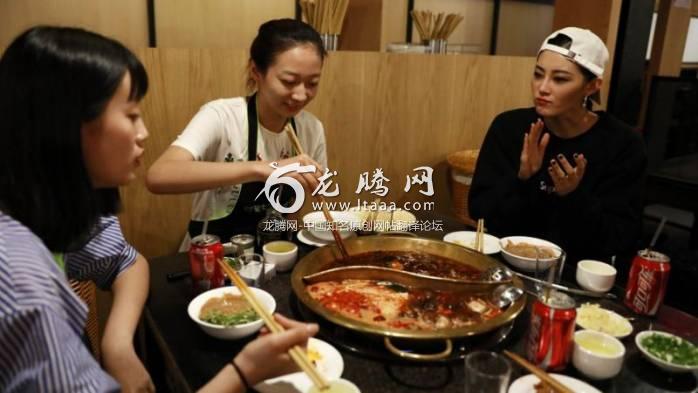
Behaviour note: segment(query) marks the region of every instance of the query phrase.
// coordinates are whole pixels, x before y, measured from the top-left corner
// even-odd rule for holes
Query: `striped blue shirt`
[[[93,392],[118,391],[119,387],[115,380],[102,369],[82,341],[87,312],[86,306],[71,289],[66,277],[82,280],[92,280],[102,288],[109,288],[119,273],[134,263],[138,253],[124,240],[117,217],[111,216],[102,218],[94,235],[82,250],[65,255],[66,267],[65,274],[60,270],[49,251],[30,230],[6,214],[0,212],[0,392]]]

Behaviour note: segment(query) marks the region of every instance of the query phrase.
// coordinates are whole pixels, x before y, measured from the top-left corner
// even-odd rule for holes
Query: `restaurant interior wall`
[[[17,35],[36,24],[48,24],[83,27],[117,39],[133,48],[146,47],[148,43],[148,25],[146,4],[145,0],[123,0],[117,1],[99,0],[0,0],[0,52],[4,50]]]
[[[339,173],[333,178],[340,188],[340,195],[330,201],[372,200],[377,196],[368,192],[356,194],[360,174],[382,168],[390,183],[385,183],[391,190],[383,200],[400,204],[407,201],[435,201],[435,210],[446,213],[451,209],[445,157],[453,151],[479,147],[489,125],[496,113],[530,104],[529,80],[535,58],[477,55],[443,56],[400,55],[375,52],[339,52],[331,53],[326,63],[318,96],[308,109],[322,121],[326,131],[329,167]],[[145,165],[140,169],[139,180],[143,178],[144,172],[182,130],[201,105],[212,99],[244,94],[244,69],[247,55],[243,50],[225,49],[143,49],[138,52],[153,82],[143,104],[143,115],[151,133],[146,145]],[[125,234],[144,255],[151,257],[175,252],[184,233],[191,206],[189,196],[156,196],[149,193],[140,180],[121,190],[125,207],[121,219]],[[407,175],[414,175],[413,167],[433,166],[435,196],[428,197],[418,193],[424,188],[415,186],[408,195],[403,191]],[[306,210],[310,198],[306,195]]]

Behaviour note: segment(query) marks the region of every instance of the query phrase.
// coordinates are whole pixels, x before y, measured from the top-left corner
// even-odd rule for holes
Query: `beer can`
[[[526,342],[526,355],[529,361],[541,368],[554,371],[564,369],[568,364],[573,348],[573,337],[575,326],[576,313],[575,302],[569,295],[556,291],[550,291],[548,297],[542,296],[535,300],[532,307],[530,326]]]
[[[639,251],[633,260],[626,289],[625,298],[625,304],[636,313],[644,315],[655,315],[659,309],[663,302],[668,282],[671,267],[669,257],[664,254],[646,249]]]
[[[222,260],[224,254],[222,245],[219,238],[214,235],[206,234],[197,236],[192,239],[189,251],[189,258],[192,282],[195,292],[202,292],[214,288],[220,287],[224,285],[224,274],[217,260]]]
[[[255,236],[248,234],[239,234],[231,237],[230,240],[231,243],[235,249],[235,255],[238,256],[245,254],[253,254],[255,245]]]

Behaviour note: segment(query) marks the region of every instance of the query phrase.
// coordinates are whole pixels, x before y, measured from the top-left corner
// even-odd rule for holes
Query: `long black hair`
[[[304,45],[313,45],[322,62],[327,55],[319,33],[308,24],[298,20],[285,18],[287,19],[281,19],[271,20],[262,24],[259,28],[257,36],[254,39],[250,48],[250,68],[252,62],[261,73],[265,73],[274,62],[277,55],[297,46]],[[247,90],[254,90],[255,83],[249,74],[248,69]]]
[[[139,101],[145,94],[149,86],[146,71],[134,54],[117,41],[77,28],[39,26],[30,29],[18,36],[10,45],[0,59],[0,171],[0,209],[31,229],[50,250],[58,252],[71,250],[81,246],[101,215],[115,213],[119,208],[118,188],[97,189],[93,187],[84,162],[81,141],[81,128],[84,123],[100,116],[128,71],[131,78],[130,100]]]

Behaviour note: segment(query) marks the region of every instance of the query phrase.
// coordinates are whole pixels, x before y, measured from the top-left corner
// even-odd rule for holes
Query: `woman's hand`
[[[564,196],[575,190],[579,185],[584,174],[587,162],[583,155],[584,154],[574,154],[575,168],[569,163],[564,155],[559,154],[556,159],[552,159],[548,168],[548,171],[553,181],[555,193],[559,196]]]
[[[292,157],[277,162],[279,168],[294,163],[298,163],[302,166],[312,165],[316,168],[315,172],[305,173],[292,172],[285,175],[296,179],[304,188],[304,189],[312,193],[316,189],[319,184],[319,179],[324,172],[324,168],[309,156],[305,154]],[[275,170],[267,164],[268,170],[263,181]]]
[[[541,169],[544,154],[550,138],[547,132],[541,137],[544,125],[542,120],[538,119],[536,122],[531,124],[529,132],[524,135],[524,143],[520,158],[520,167],[518,177],[521,180],[527,180]]]
[[[248,383],[252,386],[266,379],[298,371],[298,368],[288,354],[289,349],[297,345],[305,346],[309,337],[315,335],[319,328],[317,324],[307,324],[291,320],[275,313],[274,318],[287,330],[280,333],[264,334],[248,344],[234,359],[235,364],[239,367]]]
[[[132,344],[105,349],[103,355],[103,359],[106,371],[121,385],[121,392],[155,392],[155,388],[148,372],[136,354]]]

